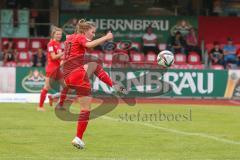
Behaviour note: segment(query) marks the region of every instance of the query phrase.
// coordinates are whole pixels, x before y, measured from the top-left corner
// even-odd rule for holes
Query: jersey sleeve
[[[85,36],[79,36],[78,38],[78,42],[81,46],[86,47],[87,40]]]
[[[47,51],[48,49],[49,54],[51,52],[54,52],[54,44],[53,43],[49,43],[48,46]]]

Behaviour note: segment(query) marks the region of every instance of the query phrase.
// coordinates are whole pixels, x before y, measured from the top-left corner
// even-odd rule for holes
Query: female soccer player
[[[76,137],[73,139],[72,144],[79,149],[83,149],[85,144],[82,140],[85,131],[88,124],[89,117],[90,113],[91,96],[90,98],[91,87],[89,79],[92,74],[95,74],[98,78],[109,86],[114,88],[117,92],[124,93],[125,91],[124,89],[116,84],[114,84],[108,75],[103,69],[100,65],[95,62],[85,62],[87,61],[84,57],[85,52],[87,48],[92,48],[105,42],[113,39],[113,34],[110,32],[104,36],[98,39],[94,40],[93,39],[95,35],[96,29],[94,23],[83,20],[79,20],[78,24],[77,22],[75,33],[67,36],[65,43],[65,62],[63,66],[64,79],[67,86],[68,87],[75,90],[77,94],[77,100],[80,104],[82,108],[81,109],[77,125],[77,130]]]
[[[58,80],[60,80],[60,82],[64,87],[64,83],[60,70],[59,71],[61,58],[64,54],[64,53],[61,48],[60,41],[62,37],[62,29],[54,26],[55,27],[52,27],[51,35],[51,39],[48,44],[47,47],[47,60],[48,62],[46,68],[46,74],[45,83],[43,88],[40,94],[40,100],[39,105],[37,109],[39,111],[45,111],[45,109],[43,107],[44,102],[49,89],[51,88],[50,85],[50,79],[52,78]],[[63,90],[61,91],[65,92],[67,91]]]

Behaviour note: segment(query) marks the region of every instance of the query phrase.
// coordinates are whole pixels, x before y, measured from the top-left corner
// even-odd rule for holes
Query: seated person
[[[171,49],[174,54],[177,53],[184,53],[185,55],[185,47],[186,43],[180,32],[178,31],[172,39],[170,43],[171,43],[170,46],[171,44]]]
[[[220,49],[220,46],[218,42],[214,42],[214,46],[211,50],[209,54],[209,57],[212,64],[217,64],[224,65],[224,59],[223,61],[224,54],[223,56],[223,51],[224,50]]]
[[[188,53],[192,51],[194,51],[198,53],[199,55],[200,53],[200,48],[198,46],[198,42],[196,33],[193,27],[192,29],[191,27],[190,31],[186,36],[186,49]]]
[[[39,48],[35,54],[34,52],[33,59],[33,67],[45,67],[46,59],[46,57],[42,49],[43,48]]]
[[[3,61],[4,65],[5,65],[10,62],[12,62],[16,63],[16,56],[17,52],[16,49],[16,45],[11,37],[10,39],[9,37],[8,41],[4,42],[3,45]]]
[[[146,29],[146,33],[145,33],[142,38],[143,40],[143,51],[145,55],[150,51],[152,51],[156,53],[156,55],[159,51],[157,45],[157,38],[156,33],[155,35],[152,31],[152,27],[150,26]]]
[[[6,52],[8,53],[4,53],[4,59],[3,60],[4,64],[6,64],[10,62],[12,62],[16,63],[16,56],[14,52]]]
[[[224,60],[226,64],[231,63],[232,63],[236,64],[237,60],[236,53],[237,49],[236,51],[236,47],[237,46],[233,45],[233,42],[231,38],[229,38],[227,39],[227,43],[224,47],[223,50],[224,56]]]
[[[171,36],[173,36],[178,32],[180,32],[183,37],[186,37],[189,33],[189,32],[192,27],[187,20],[183,19],[179,21],[178,21],[176,25],[171,28],[170,33],[171,31]]]
[[[3,45],[3,56],[4,58],[5,53],[11,52],[16,53],[16,44],[14,43],[12,38],[9,38],[8,41],[4,42]]]

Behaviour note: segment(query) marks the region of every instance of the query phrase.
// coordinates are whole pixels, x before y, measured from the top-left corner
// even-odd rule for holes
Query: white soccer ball
[[[174,55],[171,51],[165,50],[164,50],[160,52],[157,57],[157,63],[161,66],[166,67],[170,67],[174,62]]]

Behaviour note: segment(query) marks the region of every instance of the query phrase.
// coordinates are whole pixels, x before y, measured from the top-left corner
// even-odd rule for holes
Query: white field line
[[[210,139],[220,142],[226,143],[229,144],[240,145],[240,142],[239,141],[235,141],[222,138],[210,135],[203,133],[195,133],[182,131],[174,129],[164,127],[160,126],[158,126],[142,122],[126,122],[124,123],[129,123],[139,125],[145,126],[151,128],[162,130],[164,131],[173,133],[182,135],[187,136],[194,136]],[[116,121],[119,122],[119,120],[108,116],[102,116],[101,118],[108,120]]]

